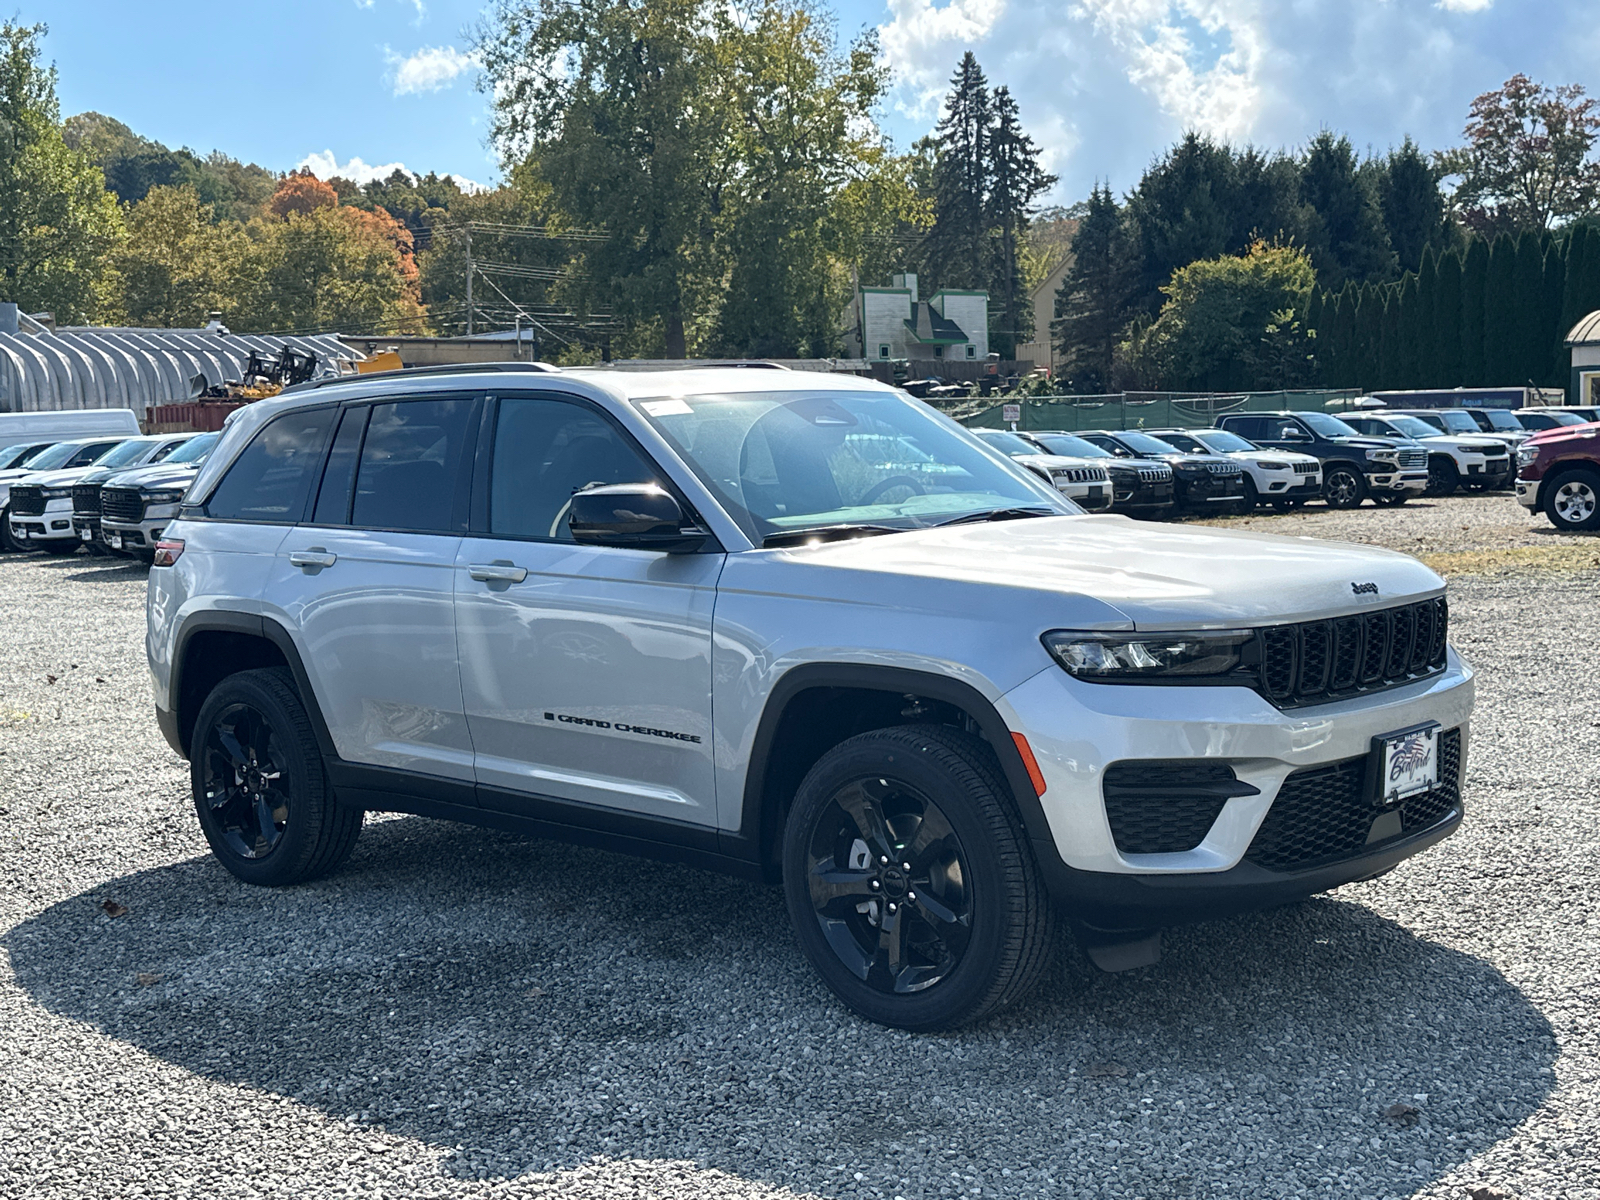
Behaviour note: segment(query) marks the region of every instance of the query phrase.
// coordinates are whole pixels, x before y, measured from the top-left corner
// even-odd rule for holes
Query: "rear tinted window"
[[[357,469],[351,524],[366,528],[426,532],[465,531],[466,447],[473,429],[474,400],[467,398],[377,404],[371,408]]]
[[[293,523],[302,515],[311,483],[316,479],[335,411],[332,407],[284,413],[264,426],[229,468],[205,506],[208,515],[217,519],[281,523]]]

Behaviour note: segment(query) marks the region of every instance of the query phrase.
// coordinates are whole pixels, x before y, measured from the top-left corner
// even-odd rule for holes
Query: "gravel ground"
[[[1462,832],[1383,879],[1273,912],[1169,932],[1160,966],[1117,976],[1098,974],[1070,946],[1036,999],[999,1020],[951,1036],[911,1036],[856,1021],[815,982],[792,943],[778,891],[682,868],[406,817],[373,821],[345,872],[318,884],[274,893],[243,887],[210,860],[188,807],[186,770],[154,730],[142,652],[143,570],[92,559],[0,558],[0,947],[0,1194],[6,1197],[963,1196],[1139,1197],[1432,1196],[1600,1197],[1600,958],[1596,729],[1592,635],[1599,609],[1593,571],[1524,571],[1453,578],[1455,641],[1482,672]],[[1254,519],[1259,527],[1451,552],[1546,536],[1506,498]]]

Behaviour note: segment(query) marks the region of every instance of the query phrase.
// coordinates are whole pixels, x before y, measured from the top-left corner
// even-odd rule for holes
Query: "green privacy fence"
[[[1211,426],[1221,414],[1285,410],[1339,413],[1364,393],[1353,388],[1221,394],[1130,392],[1088,396],[1038,396],[967,404],[949,413],[968,426],[983,428],[1008,428],[1003,408],[1008,403],[1020,405],[1020,418],[1015,425],[1022,430],[1124,429]]]

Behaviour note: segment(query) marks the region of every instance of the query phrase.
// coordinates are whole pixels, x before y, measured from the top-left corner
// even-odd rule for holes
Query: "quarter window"
[[[472,429],[473,402],[469,397],[379,404],[371,406],[357,468],[350,522],[355,526],[377,529],[424,532],[464,532],[465,449]]]
[[[493,535],[571,540],[568,519],[572,494],[588,486],[621,483],[659,482],[657,471],[602,417],[584,407],[564,401],[530,397],[506,397],[499,401],[491,473],[489,527]]]
[[[285,413],[268,422],[229,468],[205,507],[208,516],[218,519],[291,524],[302,516],[311,484],[315,479],[336,409],[320,408]]]

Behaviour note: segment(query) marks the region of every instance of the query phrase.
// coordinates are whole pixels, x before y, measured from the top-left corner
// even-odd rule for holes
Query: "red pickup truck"
[[[1518,474],[1515,484],[1517,502],[1532,511],[1543,511],[1559,531],[1592,531],[1600,528],[1600,422],[1559,427],[1537,433],[1517,448]]]

